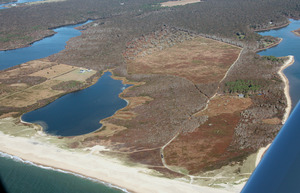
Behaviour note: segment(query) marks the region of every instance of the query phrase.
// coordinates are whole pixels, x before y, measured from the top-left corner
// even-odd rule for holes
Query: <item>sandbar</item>
[[[292,31],[295,35],[300,36],[300,27],[299,29]]]

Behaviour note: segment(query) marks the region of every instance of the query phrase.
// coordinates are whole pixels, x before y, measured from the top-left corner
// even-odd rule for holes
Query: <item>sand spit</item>
[[[292,101],[291,103],[291,98],[289,92],[289,82],[287,78],[283,72],[284,70],[285,69],[294,63],[294,56],[290,55],[289,55],[287,60],[285,62],[281,67],[278,72],[285,85],[284,90],[285,95],[287,100],[287,106],[282,120],[282,124],[284,124],[288,118],[291,111]],[[265,153],[267,151],[271,144],[269,144],[265,147],[260,148],[257,154],[255,165],[256,166],[258,165]]]
[[[295,35],[300,36],[300,28],[297,30],[292,31]]]
[[[289,54],[288,59],[280,69],[278,72],[278,73],[283,81],[285,85],[284,90],[285,95],[287,100],[287,105],[284,116],[283,115],[282,124],[284,124],[285,123],[290,113],[292,104],[291,99],[289,92],[289,82],[287,78],[284,74],[283,72],[286,68],[294,63],[294,56],[290,55]]]
[[[161,3],[161,6],[164,7],[170,7],[184,5],[194,3],[203,2],[200,0],[179,0],[175,1],[169,1]]]
[[[67,0],[45,0],[43,1],[39,1],[27,3],[30,5],[35,4],[50,3],[57,2],[65,1]]]

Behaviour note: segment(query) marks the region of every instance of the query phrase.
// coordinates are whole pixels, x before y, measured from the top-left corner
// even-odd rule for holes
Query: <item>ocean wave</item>
[[[68,171],[47,166],[43,166],[43,165],[36,164],[30,161],[24,160],[21,158],[17,156],[15,156],[2,152],[0,152],[0,157],[9,158],[7,159],[12,159],[13,161],[20,162],[37,167],[48,170],[52,170],[54,171],[63,173],[68,174],[74,175],[74,176],[89,180],[94,182],[102,184],[108,187],[120,190],[126,193],[130,193],[129,191],[124,188],[119,187],[106,182],[101,181],[96,179],[79,174]]]

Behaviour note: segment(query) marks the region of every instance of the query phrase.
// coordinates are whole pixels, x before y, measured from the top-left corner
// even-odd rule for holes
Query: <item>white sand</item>
[[[175,193],[195,192],[200,193],[228,193],[228,191],[189,184],[181,181],[151,176],[152,175],[145,174],[151,171],[141,167],[131,167],[123,165],[118,160],[106,157],[102,155],[91,154],[90,152],[83,152],[69,150],[60,148],[48,142],[44,142],[35,138],[13,137],[0,132],[0,151],[6,153],[13,155],[40,165],[47,166],[77,173],[82,175],[100,180],[126,189],[131,192],[152,193],[157,192],[168,193],[166,192]]]
[[[184,5],[188,4],[201,2],[201,0],[179,0],[175,1],[170,1],[161,3],[161,6],[164,7],[170,7]]]
[[[269,144],[265,147],[260,148],[257,154],[255,163],[255,167],[257,167],[257,166],[261,160],[265,153],[268,149],[271,144],[272,143]]]
[[[289,92],[289,82],[286,76],[284,75],[283,70],[294,63],[294,56],[291,56],[290,54],[289,58],[280,69],[278,72],[278,73],[282,79],[285,84],[284,92],[287,100],[287,104],[286,111],[284,115],[282,120],[282,124],[284,124],[286,121],[289,115],[291,110],[291,106],[292,104]]]
[[[49,3],[56,2],[65,1],[67,0],[46,0],[42,1],[30,2],[27,4],[36,4]]]
[[[286,68],[294,63],[294,56],[292,56],[290,55],[288,59],[284,64],[279,70],[278,73],[283,81],[285,85],[284,91],[287,101],[287,105],[284,116],[283,115],[282,124],[284,124],[285,123],[290,113],[291,109],[291,98],[289,92],[289,82],[287,78],[284,74],[283,72]],[[271,144],[270,144],[265,147],[260,148],[257,154],[255,165],[256,166],[258,165],[262,158],[264,154],[268,149]]]

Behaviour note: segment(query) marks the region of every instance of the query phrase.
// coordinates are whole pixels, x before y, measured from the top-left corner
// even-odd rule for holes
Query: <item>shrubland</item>
[[[34,5],[0,10],[0,49],[12,49],[25,46],[32,42],[54,33],[51,29],[61,26],[83,22],[92,18],[93,22],[81,27],[82,35],[70,40],[65,50],[47,58],[51,61],[76,66],[91,68],[99,71],[113,69],[115,75],[123,77],[140,84],[129,89],[122,97],[134,99],[148,99],[131,109],[124,109],[125,113],[132,114],[134,118],[128,120],[112,117],[106,120],[116,128],[122,127],[121,131],[115,132],[113,136],[104,136],[99,132],[83,137],[69,145],[73,148],[90,146],[102,144],[123,155],[124,151],[131,161],[147,164],[150,168],[159,166],[161,171],[166,170],[161,161],[160,148],[178,134],[179,138],[169,147],[175,147],[168,151],[169,163],[179,166],[187,158],[192,159],[180,166],[190,169],[194,174],[212,167],[212,162],[215,167],[220,167],[229,163],[233,160],[240,160],[251,153],[271,142],[281,127],[281,123],[269,124],[265,120],[274,118],[281,119],[285,111],[286,101],[283,91],[284,85],[277,73],[285,58],[262,57],[254,53],[259,49],[267,47],[279,41],[277,38],[260,36],[254,31],[287,25],[289,18],[300,18],[300,0],[209,0],[199,3],[168,8],[159,7],[160,0],[84,0],[68,0],[54,3]],[[128,65],[132,59],[127,54],[129,49],[136,48],[137,53],[143,53],[145,47],[157,44],[157,51],[164,50],[188,40],[195,35],[221,41],[243,48],[239,58],[222,82],[199,82],[195,83],[175,73],[171,74],[166,73],[156,74],[151,71],[129,72]],[[249,94],[250,101],[242,108],[225,114],[193,116],[206,107],[206,102],[216,94],[233,101],[239,92]],[[198,142],[193,144],[194,139],[202,134],[212,141],[210,151],[203,146],[203,151],[199,149],[198,154],[186,156],[187,152],[183,147],[193,150],[204,144]],[[79,86],[78,82],[70,81],[56,86],[52,89],[67,90]],[[177,159],[178,152],[174,151],[180,143],[186,143],[180,150],[183,156]],[[209,130],[214,122],[219,125],[220,129]],[[216,106],[223,104],[227,109],[227,102],[217,100]],[[207,156],[211,158],[211,163],[205,163]],[[165,31],[167,35],[162,37],[157,35]],[[155,43],[145,44],[145,38]],[[224,139],[223,144],[216,144],[219,139]],[[4,113],[14,110],[6,108]],[[143,42],[140,46],[136,46],[139,42]],[[198,58],[193,64],[199,63]],[[172,42],[165,46],[167,41]],[[31,83],[35,80],[27,80]],[[33,107],[38,108],[39,104]]]

